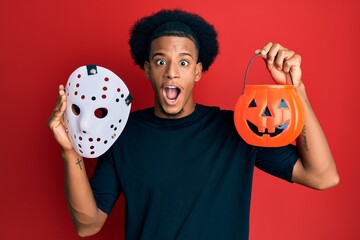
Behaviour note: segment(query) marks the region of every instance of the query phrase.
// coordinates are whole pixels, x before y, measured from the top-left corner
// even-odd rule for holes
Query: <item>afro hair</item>
[[[173,10],[162,10],[152,15],[142,18],[136,22],[130,32],[130,38],[129,43],[131,50],[131,54],[136,64],[142,69],[144,68],[144,63],[149,60],[150,47],[152,40],[162,36],[176,36],[188,38],[194,42],[198,52],[198,62],[202,62],[203,70],[204,72],[208,70],[210,66],[214,61],[219,49],[217,38],[217,33],[214,27],[197,14],[189,13],[178,9]]]

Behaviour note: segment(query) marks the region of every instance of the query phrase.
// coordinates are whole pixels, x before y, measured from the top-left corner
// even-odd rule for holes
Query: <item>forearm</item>
[[[64,113],[66,109],[66,96],[63,85],[59,85],[59,91],[56,105],[48,121],[48,125],[56,140],[62,148],[62,157],[64,162],[65,176],[65,190],[67,203],[75,226],[77,231],[80,236],[86,236],[94,234],[100,229],[108,216],[102,211],[98,210],[88,179],[85,169],[83,158],[76,153],[65,129],[64,120]]]
[[[295,89],[303,104],[305,113],[305,124],[302,132],[296,141],[298,150],[300,154],[300,158],[296,163],[293,170],[292,180],[297,183],[316,189],[323,189],[331,187],[337,184],[339,179],[334,161],[329,147],[324,134],[307,98],[305,87],[301,80],[302,73],[301,68],[301,56],[277,43],[269,42],[260,49],[256,50],[256,53],[261,55],[262,58],[266,60],[266,65],[276,84],[293,84]]]
[[[297,92],[304,106],[305,122],[304,127],[302,132],[296,141],[297,147],[301,157],[299,162],[295,166],[293,177],[294,181],[312,188],[319,189],[323,189],[331,187],[337,184],[339,180],[335,164],[328,144],[324,133],[313,111],[306,95],[305,86],[301,83],[296,89]]]
[[[105,220],[106,216],[98,209],[93,195],[85,168],[85,165],[82,157],[77,154],[74,150],[69,151],[64,151],[62,155],[63,156],[65,171],[65,188],[66,198],[68,205],[74,224],[79,235],[85,236],[94,234],[100,230]]]

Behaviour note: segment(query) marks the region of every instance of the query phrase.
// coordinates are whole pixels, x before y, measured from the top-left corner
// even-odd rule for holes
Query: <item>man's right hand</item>
[[[48,121],[48,125],[50,129],[53,134],[55,139],[63,149],[63,151],[69,151],[74,150],[72,146],[71,142],[66,131],[66,128],[64,124],[64,113],[66,109],[66,102],[67,100],[63,85],[60,85],[59,88],[57,100],[56,105]]]

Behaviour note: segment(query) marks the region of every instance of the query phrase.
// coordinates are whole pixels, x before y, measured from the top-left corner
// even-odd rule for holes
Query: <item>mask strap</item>
[[[86,66],[87,70],[87,74],[89,75],[93,75],[97,74],[97,66],[93,64],[89,65]]]
[[[126,97],[125,102],[128,107],[132,102],[133,100],[133,98],[129,92],[129,95]]]

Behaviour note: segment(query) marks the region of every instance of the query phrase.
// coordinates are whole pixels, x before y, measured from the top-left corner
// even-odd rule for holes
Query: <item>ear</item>
[[[202,68],[203,70],[202,65],[201,61],[200,63],[199,61],[196,65],[196,71],[195,82],[197,82],[201,79],[202,73]]]
[[[150,80],[150,63],[147,61],[145,61],[144,66],[144,72],[147,79]]]

